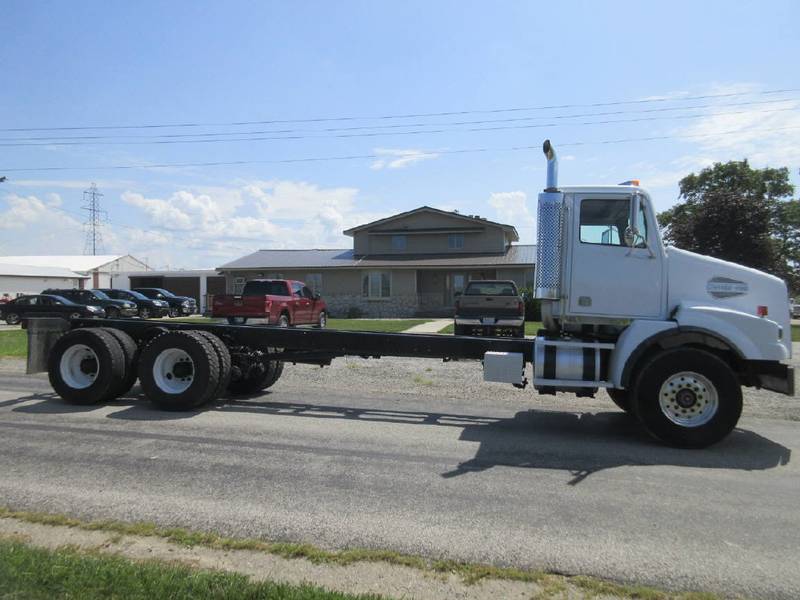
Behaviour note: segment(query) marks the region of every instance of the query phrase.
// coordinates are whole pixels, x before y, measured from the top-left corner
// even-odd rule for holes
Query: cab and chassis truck
[[[786,363],[792,352],[787,286],[781,279],[753,269],[663,245],[651,198],[635,181],[617,186],[560,187],[557,181],[557,156],[549,141],[544,141],[548,184],[538,199],[538,240],[534,295],[541,300],[543,326],[534,339],[376,333],[245,325],[162,323],[131,320],[29,320],[28,372],[47,370],[52,387],[67,402],[86,404],[105,402],[128,392],[138,378],[145,395],[163,410],[197,410],[223,395],[258,392],[275,384],[287,363],[327,365],[335,358],[347,355],[365,357],[396,356],[482,360],[485,380],[525,387],[529,374],[538,393],[568,392],[590,397],[603,387],[619,407],[635,416],[649,433],[670,446],[700,448],[720,441],[737,425],[742,409],[742,387],[759,387],[794,396],[795,372]]]

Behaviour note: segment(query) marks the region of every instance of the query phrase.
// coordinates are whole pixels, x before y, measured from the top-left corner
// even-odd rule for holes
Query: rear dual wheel
[[[90,405],[111,400],[128,392],[136,381],[136,367],[137,347],[132,338],[122,331],[109,328],[89,328],[72,330],[61,337],[54,345],[48,357],[48,373],[51,384],[58,395],[71,404]]]
[[[234,381],[230,381],[228,385],[228,391],[234,395],[245,395],[258,393],[272,386],[281,377],[284,367],[284,363],[280,361],[270,360],[268,354],[264,354],[261,359],[261,363],[256,365],[252,368],[245,375]]]
[[[144,349],[139,360],[138,374],[141,385],[148,398],[162,409],[176,411],[196,409],[218,397],[221,392],[220,380],[230,375],[229,362],[226,369],[225,359],[219,354],[222,343],[211,340],[209,336],[216,337],[199,331],[170,331],[153,339]]]

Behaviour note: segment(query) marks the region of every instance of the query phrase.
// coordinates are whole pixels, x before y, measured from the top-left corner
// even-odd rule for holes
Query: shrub
[[[527,287],[520,290],[525,306],[525,321],[541,321],[541,300],[534,298],[533,287]]]
[[[362,318],[364,313],[360,307],[356,306],[351,306],[347,309],[346,318],[353,319]]]

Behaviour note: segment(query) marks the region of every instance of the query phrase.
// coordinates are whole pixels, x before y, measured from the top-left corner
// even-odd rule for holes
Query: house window
[[[372,271],[363,273],[362,282],[362,296],[369,298],[387,298],[391,297],[391,273],[388,271]]]
[[[306,275],[305,282],[308,287],[314,292],[320,292],[322,288],[322,273],[311,273]]]
[[[406,250],[407,246],[407,237],[404,235],[393,235],[391,238],[391,246],[392,250]]]
[[[464,235],[460,233],[448,234],[448,245],[449,249],[463,249],[464,245]]]

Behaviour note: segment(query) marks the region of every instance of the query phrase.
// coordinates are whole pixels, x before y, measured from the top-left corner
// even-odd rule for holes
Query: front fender
[[[675,313],[674,318],[682,330],[705,330],[724,340],[737,351],[742,358],[749,360],[762,360],[781,361],[790,358],[789,353],[780,336],[781,327],[776,322],[769,319],[725,308],[700,305],[680,304]],[[791,331],[783,331],[783,336],[791,335]]]

